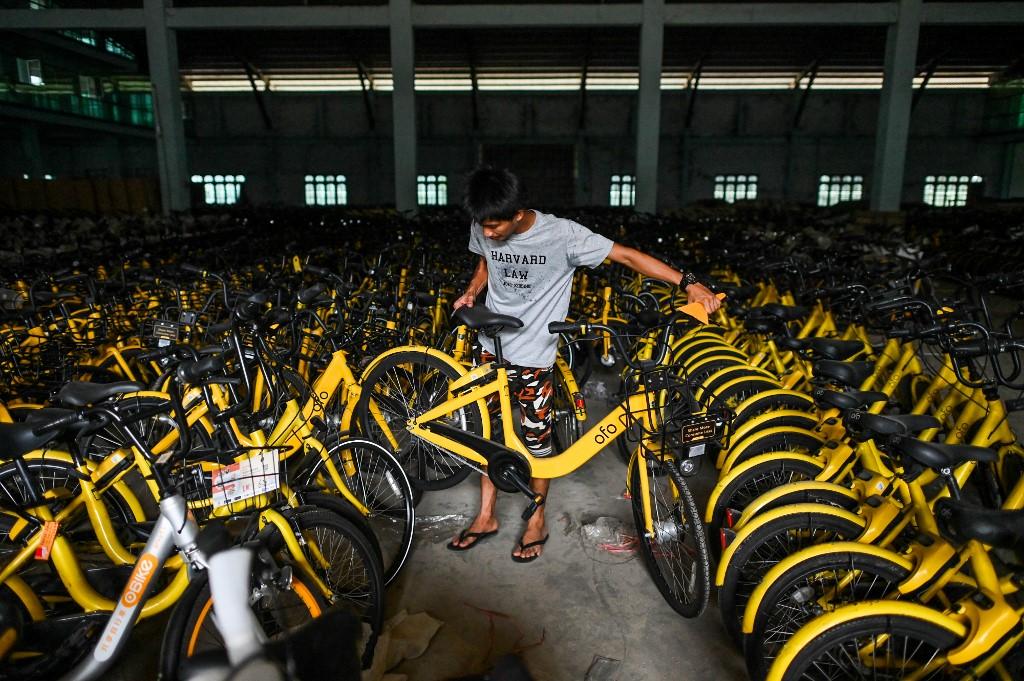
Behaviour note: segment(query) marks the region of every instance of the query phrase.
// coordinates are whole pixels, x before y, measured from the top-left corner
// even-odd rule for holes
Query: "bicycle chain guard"
[[[521,487],[512,482],[511,478],[516,477],[528,488],[532,473],[529,463],[522,455],[515,452],[500,452],[489,459],[487,466],[488,476],[495,486],[503,492],[512,493],[522,492]]]

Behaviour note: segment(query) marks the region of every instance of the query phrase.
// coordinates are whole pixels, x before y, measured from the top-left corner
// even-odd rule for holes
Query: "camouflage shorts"
[[[508,365],[507,369],[512,397],[519,403],[523,429],[524,442],[534,457],[550,456],[553,452],[551,439],[552,431],[551,405],[553,393],[553,367],[537,368]],[[491,398],[488,403],[489,410],[492,416],[498,416],[500,407],[497,398]],[[485,363],[495,359],[491,353],[484,350],[481,353],[481,361]]]

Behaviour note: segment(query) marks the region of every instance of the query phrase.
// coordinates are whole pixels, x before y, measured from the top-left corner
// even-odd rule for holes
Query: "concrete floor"
[[[530,564],[515,564],[509,556],[524,526],[520,516],[528,501],[521,495],[502,494],[498,503],[500,533],[471,551],[458,553],[447,550],[444,545],[471,521],[480,501],[476,473],[455,488],[427,494],[417,508],[418,532],[413,556],[389,597],[391,610],[424,611],[445,622],[425,655],[397,668],[412,681],[434,681],[484,672],[501,656],[518,651],[535,681],[585,680],[746,680],[744,664],[722,628],[714,601],[700,618],[688,621],[674,612],[656,589],[639,554],[613,554],[601,549],[580,530],[599,517],[618,518],[631,533],[634,529],[630,501],[622,499],[626,470],[612,447],[607,449],[573,475],[553,481],[546,515],[551,537],[541,558]],[[701,511],[715,476],[710,460],[691,485]],[[598,657],[620,660],[613,675],[586,675]],[[606,405],[588,401],[589,425],[608,412]]]
[[[695,621],[681,618],[666,604],[652,582],[639,555],[608,553],[586,538],[581,528],[602,516],[620,519],[628,531],[633,529],[630,501],[624,500],[625,468],[611,447],[569,477],[554,481],[547,511],[551,537],[541,558],[530,564],[514,564],[509,555],[524,526],[519,516],[527,502],[521,495],[503,494],[499,500],[500,533],[473,550],[460,554],[445,549],[447,541],[469,523],[478,505],[478,478],[475,474],[453,489],[428,493],[418,507],[415,548],[402,575],[388,592],[388,613],[424,611],[444,622],[424,656],[402,663],[396,671],[408,675],[409,681],[438,681],[485,673],[502,656],[518,653],[535,681],[730,681],[747,679],[741,656],[732,646],[721,625],[713,597],[707,611]],[[163,624],[159,618],[142,623],[124,658],[109,678],[116,681],[134,681],[154,678]],[[689,481],[701,511],[716,475],[711,461],[707,461],[700,473]],[[607,412],[607,406],[589,399],[590,424]],[[1024,412],[1009,415],[1016,433],[1024,432]],[[614,378],[602,376],[591,380],[604,380],[614,386]],[[617,661],[600,663],[599,657]],[[603,664],[605,674],[595,671]]]

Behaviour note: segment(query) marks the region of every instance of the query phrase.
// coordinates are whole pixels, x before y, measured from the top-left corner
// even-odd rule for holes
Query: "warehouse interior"
[[[717,0],[0,0],[0,680],[58,679],[78,665],[79,679],[716,680],[1024,678],[1024,604],[1017,594],[1024,560],[1024,314],[1024,2],[980,0]],[[256,556],[246,600],[227,606],[231,592],[209,558],[231,550]],[[541,388],[522,382],[524,336],[551,350]],[[536,437],[549,438],[555,456],[536,455]],[[489,516],[487,484],[498,487],[498,511]],[[164,571],[139,583],[149,558]],[[529,247],[542,228],[562,235]],[[256,642],[232,641],[231,624]],[[544,257],[567,269],[548,274]]]

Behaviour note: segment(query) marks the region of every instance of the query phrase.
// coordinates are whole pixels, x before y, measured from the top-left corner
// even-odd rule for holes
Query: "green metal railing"
[[[67,91],[56,91],[30,86],[13,86],[0,82],[0,102],[96,119],[114,123],[140,127],[154,127],[154,118],[151,93],[106,93],[100,97],[88,97]]]

